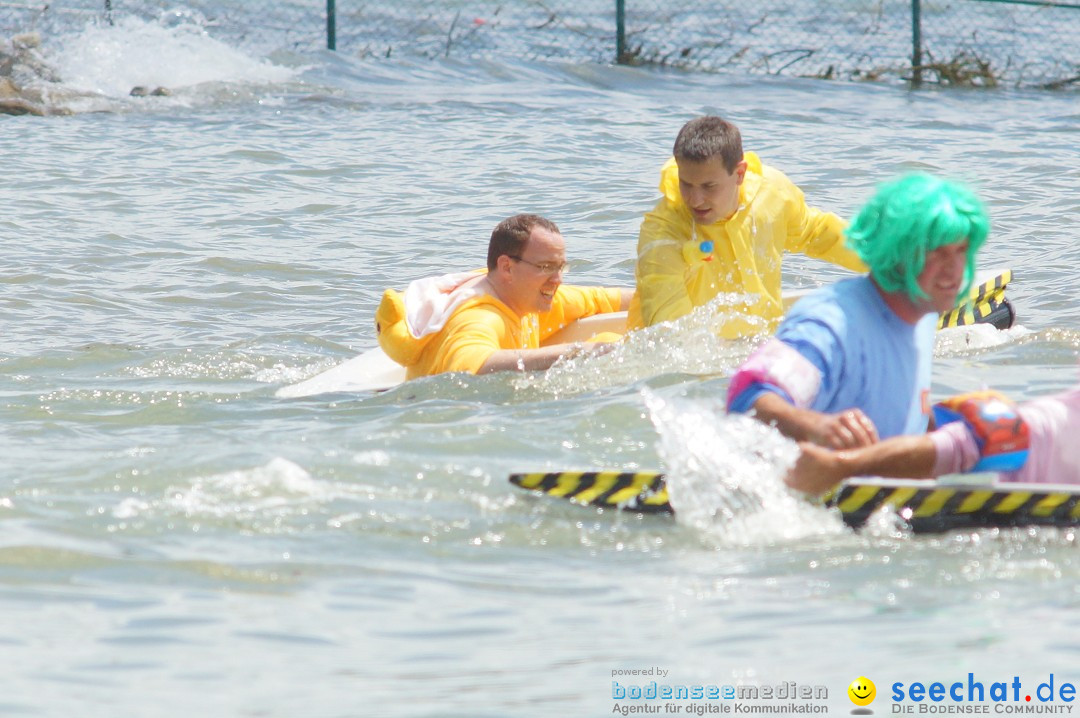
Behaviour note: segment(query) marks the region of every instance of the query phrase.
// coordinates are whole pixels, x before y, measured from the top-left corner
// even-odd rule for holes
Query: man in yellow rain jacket
[[[547,368],[562,356],[605,352],[619,336],[608,332],[591,340],[600,343],[540,345],[549,337],[579,318],[627,309],[632,292],[626,289],[570,286],[561,284],[567,267],[564,240],[556,224],[538,215],[518,214],[499,223],[491,235],[486,271],[451,274],[414,281],[403,294],[387,289],[376,314],[379,345],[390,358],[407,368],[407,379],[446,372],[459,371],[479,374],[505,370],[538,370]]]
[[[641,225],[637,251],[636,290],[629,312],[628,327],[637,328],[681,317],[725,292],[743,296],[735,311],[762,319],[772,328],[784,312],[781,291],[781,253],[799,252],[858,271],[866,271],[865,265],[844,244],[842,219],[806,205],[802,192],[781,172],[763,164],[754,152],[744,154],[738,127],[718,117],[706,116],[689,121],[677,135],[672,158],[663,167],[660,186],[663,196]],[[721,335],[731,338],[755,332],[755,323],[733,318],[724,325]]]

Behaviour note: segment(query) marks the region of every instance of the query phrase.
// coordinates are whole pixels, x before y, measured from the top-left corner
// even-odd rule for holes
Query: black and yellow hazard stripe
[[[870,515],[882,507],[889,506],[908,522],[915,531],[933,532],[956,528],[1042,525],[1065,526],[1080,525],[1080,487],[1015,485],[998,484],[989,486],[949,485],[915,481],[853,480],[840,486],[826,501],[838,507],[847,523],[856,526],[863,524]]]
[[[945,485],[929,481],[869,479],[851,479],[823,498],[826,505],[838,507],[845,522],[854,528],[863,525],[872,513],[887,506],[903,518],[915,532],[938,532],[956,528],[1040,525],[1080,526],[1080,487],[1016,485]],[[523,473],[510,475],[510,482],[523,488],[593,506],[649,514],[673,514],[663,475],[657,472],[574,472]]]
[[[604,471],[600,472],[564,472],[512,474],[509,478],[510,482],[523,488],[539,491],[549,495],[569,499],[578,503],[607,508],[616,508],[641,513],[674,513],[669,501],[663,475],[657,472],[625,472]]]
[[[1005,295],[1006,286],[1012,281],[1012,270],[1006,270],[972,288],[967,298],[958,307],[939,316],[938,329],[970,325],[978,323],[989,323],[1000,329],[1005,329],[1011,326],[1015,317],[1011,305]]]

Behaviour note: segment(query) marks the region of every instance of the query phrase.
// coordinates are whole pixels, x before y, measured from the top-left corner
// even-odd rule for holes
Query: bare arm
[[[620,300],[620,311],[626,311],[629,307],[632,298],[634,293],[633,289],[620,288],[621,297]]]
[[[933,441],[925,435],[895,437],[870,446],[835,452],[807,442],[800,442],[800,457],[785,479],[788,486],[797,490],[817,494],[823,492],[842,480],[854,476],[868,475],[895,478],[925,478],[931,476],[936,458],[936,450]]]
[[[527,371],[546,370],[560,358],[564,356],[569,358],[586,355],[598,355],[610,351],[615,345],[611,343],[597,342],[585,344],[569,343],[551,345],[533,349],[501,349],[492,353],[476,373],[483,374],[500,371]]]
[[[861,410],[851,409],[835,414],[827,414],[807,409],[797,408],[776,393],[766,392],[756,399],[753,405],[754,415],[760,421],[773,425],[784,435],[799,441],[808,441],[835,449],[851,448],[870,445],[878,441],[877,431],[873,423]]]

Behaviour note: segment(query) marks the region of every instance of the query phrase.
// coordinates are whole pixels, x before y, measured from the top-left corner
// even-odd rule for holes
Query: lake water
[[[995,226],[981,263],[1015,270],[1009,292],[1022,327],[994,336],[966,334],[939,343],[934,398],[991,384],[1023,399],[1066,388],[1077,380],[1080,187],[1080,114],[1075,93],[906,90],[897,86],[526,62],[365,61],[331,53],[253,57],[204,37],[137,23],[49,38],[43,53],[73,88],[96,92],[69,117],[2,117],[0,404],[0,659],[4,716],[599,716],[646,701],[614,700],[612,683],[827,687],[823,711],[849,715],[848,684],[862,675],[877,683],[876,715],[887,714],[892,683],[1020,680],[1029,692],[1054,673],[1056,684],[1080,681],[1080,564],[1075,530],[1009,528],[913,537],[888,515],[856,534],[829,512],[788,499],[724,522],[690,510],[681,521],[604,513],[520,492],[506,483],[510,472],[567,468],[678,469],[683,504],[709,508],[694,491],[719,466],[764,495],[776,495],[788,444],[718,414],[729,371],[751,345],[718,346],[693,322],[602,358],[535,376],[436,376],[381,394],[278,399],[273,392],[375,346],[373,313],[382,291],[433,273],[481,266],[493,224],[516,211],[540,212],[561,224],[576,282],[630,286],[638,222],[657,197],[658,171],[681,124],[701,112],[722,113],[742,126],[746,146],[793,177],[813,203],[850,216],[881,181],[915,168],[970,181],[987,201]],[[788,287],[817,286],[844,272],[795,256],[786,263]],[[172,97],[128,98],[138,84],[170,86]],[[683,716],[733,701],[673,701]],[[664,676],[615,672],[658,668]]]

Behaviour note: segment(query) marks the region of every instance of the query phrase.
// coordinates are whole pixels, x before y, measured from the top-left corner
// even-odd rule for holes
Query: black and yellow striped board
[[[848,525],[861,526],[873,512],[884,506],[890,506],[917,531],[932,532],[957,528],[1027,526],[1043,525],[1064,527],[1080,525],[1080,486],[1040,484],[990,484],[986,485],[940,484],[932,481],[866,479],[845,481],[827,500],[828,504],[837,506]]]
[[[1012,326],[1015,318],[1014,310],[1005,295],[1006,286],[1012,281],[1012,270],[1003,270],[972,288],[966,300],[956,308],[939,316],[938,328],[966,326],[978,323],[988,323],[999,329],[1006,329]]]
[[[512,474],[509,478],[510,482],[520,487],[571,500],[578,503],[606,508],[615,508],[638,513],[675,513],[670,505],[663,475],[657,472],[617,472],[613,471],[586,472],[527,473]]]
[[[838,508],[845,522],[852,527],[862,526],[873,512],[888,505],[917,532],[938,532],[961,528],[1045,525],[1062,527],[1080,525],[1080,487],[1042,484],[945,484],[932,481],[877,479],[854,479],[846,481],[823,499],[826,505]],[[585,472],[514,473],[508,478],[513,485],[586,505],[646,514],[673,514],[663,474],[656,472]]]

